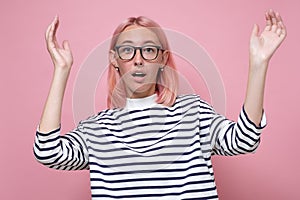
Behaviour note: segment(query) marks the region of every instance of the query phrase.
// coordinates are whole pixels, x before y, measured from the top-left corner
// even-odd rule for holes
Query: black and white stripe
[[[260,134],[264,124],[260,127],[256,127],[249,119],[243,108],[236,123],[225,118],[217,113],[205,102],[196,95],[186,95],[178,97],[175,104],[171,107],[167,107],[157,104],[142,108],[128,108],[105,110],[90,118],[81,122],[75,130],[61,137],[59,129],[47,134],[37,133],[34,148],[34,152],[38,161],[51,168],[67,170],[90,169],[92,199],[200,199],[218,199],[211,160],[211,156],[215,154],[222,155],[235,155],[249,153],[255,151],[260,141]]]

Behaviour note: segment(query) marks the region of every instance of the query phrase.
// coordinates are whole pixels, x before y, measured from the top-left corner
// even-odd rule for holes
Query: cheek
[[[119,70],[121,76],[126,75],[131,69],[132,64],[129,62],[118,62]]]
[[[130,80],[131,76],[131,75],[128,71],[120,70],[120,77],[123,81],[128,82]]]
[[[147,73],[152,77],[155,77],[155,79],[157,75],[160,68],[161,66],[162,68],[162,65],[157,63],[158,64],[153,64],[149,65],[147,69]]]

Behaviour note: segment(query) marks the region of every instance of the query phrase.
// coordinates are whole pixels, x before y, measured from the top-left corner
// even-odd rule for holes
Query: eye
[[[151,46],[145,46],[147,47],[143,47],[143,52],[148,53],[155,53],[156,52],[156,48]]]
[[[130,54],[134,51],[133,47],[129,46],[124,46],[119,49],[119,50],[121,54]]]

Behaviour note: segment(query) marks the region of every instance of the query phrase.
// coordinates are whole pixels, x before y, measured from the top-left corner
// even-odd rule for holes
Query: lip
[[[143,83],[145,81],[147,74],[144,72],[138,71],[134,71],[136,72],[131,73],[131,75],[134,81],[139,83]],[[137,74],[135,73],[141,73],[145,75],[143,76],[136,76],[133,74]]]

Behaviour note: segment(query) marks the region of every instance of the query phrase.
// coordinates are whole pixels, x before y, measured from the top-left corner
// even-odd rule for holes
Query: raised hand
[[[39,129],[40,133],[47,133],[56,129],[60,126],[61,122],[62,103],[67,82],[70,72],[69,74],[73,61],[72,53],[68,41],[63,41],[62,48],[58,43],[56,37],[56,33],[59,23],[58,17],[56,16],[52,23],[49,26],[46,32],[46,40],[48,52],[49,52],[54,65],[54,71],[52,81],[49,92],[42,115],[40,122]]]
[[[276,50],[284,40],[286,36],[287,32],[279,13],[275,13],[272,9],[265,13],[266,25],[264,29],[260,35],[259,33],[259,29],[257,25],[254,26],[251,36],[250,43],[250,58],[249,67],[248,82],[246,96],[244,104],[244,107],[249,118],[259,127],[262,117],[265,85],[267,71],[270,59]]]
[[[56,32],[59,25],[59,20],[57,16],[56,16],[52,23],[48,26],[45,36],[46,38],[47,48],[52,60],[55,67],[56,68],[66,69],[70,69],[72,65],[73,61],[72,53],[70,47],[69,42],[66,40],[63,41],[62,46],[60,46],[57,40],[56,36]]]
[[[254,62],[251,64],[260,64],[264,63],[267,64],[276,50],[278,48],[285,38],[287,34],[286,29],[283,23],[281,16],[276,11],[276,14],[273,10],[269,10],[269,11],[265,13],[266,23],[266,25],[264,29],[260,35],[259,33],[259,29],[258,25],[255,24],[251,35],[250,44],[250,62]]]

